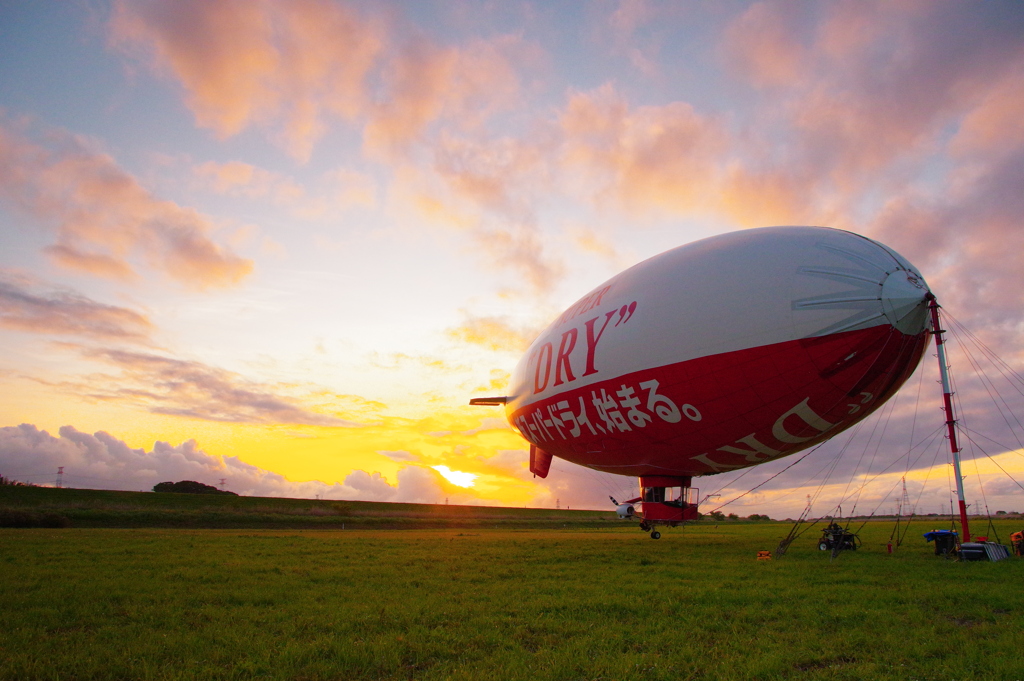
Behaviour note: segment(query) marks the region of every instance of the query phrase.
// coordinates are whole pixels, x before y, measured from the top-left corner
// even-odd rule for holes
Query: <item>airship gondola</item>
[[[920,272],[896,252],[878,242],[847,231],[818,227],[770,227],[723,234],[680,246],[635,265],[590,291],[553,321],[532,344],[514,370],[507,396],[471,399],[472,404],[504,405],[509,422],[530,444],[530,471],[546,478],[553,456],[600,471],[639,477],[640,496],[618,506],[619,516],[632,517],[634,504],[641,505],[641,527],[656,536],[655,524],[675,525],[699,517],[693,478],[754,466],[796,453],[829,439],[868,416],[897,391],[919,364],[928,340],[930,291]]]

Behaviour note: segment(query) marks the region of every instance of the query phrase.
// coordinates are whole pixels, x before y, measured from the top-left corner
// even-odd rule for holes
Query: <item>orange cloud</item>
[[[659,207],[673,211],[704,210],[714,202],[716,182],[720,176],[729,138],[720,122],[697,113],[689,104],[678,102],[662,106],[631,108],[624,98],[607,85],[591,93],[576,93],[570,99],[559,121],[564,136],[565,160],[572,170],[591,177],[599,186],[612,191],[626,205],[636,208]]]
[[[125,47],[140,43],[152,49],[157,64],[172,71],[188,91],[188,102],[201,125],[213,128],[224,136],[236,133],[245,127],[259,108],[278,105],[279,93],[275,92],[268,80],[277,67],[278,57],[270,43],[272,28],[262,3],[241,0],[212,2],[187,1],[181,2],[116,2],[111,22],[111,34],[114,44]]]
[[[1019,13],[1008,4],[990,3],[981,11],[966,14],[949,4],[911,2],[831,3],[812,15],[794,4],[765,2],[754,5],[727,29],[723,58],[751,83],[776,87],[762,120],[770,126],[789,125],[787,143],[776,141],[775,163],[800,168],[812,194],[832,190],[846,195],[891,179],[897,188],[907,182],[907,169],[915,170],[938,147],[951,126],[984,100],[989,104],[965,121],[963,144],[978,137],[992,115],[1012,133],[1020,125],[1012,122],[1010,98],[992,98],[993,89],[1009,92],[1020,79]]]
[[[808,189],[815,181],[798,168],[779,168],[761,170],[734,162],[723,176],[721,185],[718,190],[719,210],[740,226],[747,227],[787,224],[833,224],[832,213],[822,206],[821,195]]]
[[[422,42],[410,46],[402,58],[395,61],[390,67],[390,97],[378,105],[373,119],[366,125],[365,140],[369,149],[387,155],[396,150],[402,150],[418,137],[426,126],[443,112],[445,101],[445,93],[451,84],[455,86],[458,55],[455,49],[438,50]]]
[[[213,162],[208,162],[194,168],[198,177],[214,181],[211,188],[220,193],[229,193],[240,189],[248,190],[253,186],[254,177],[259,170],[250,164],[239,162],[230,162],[221,164]],[[255,195],[262,195],[263,193],[260,189],[252,190]],[[270,173],[265,173],[261,179],[265,181]]]
[[[0,197],[42,221],[55,224],[58,242],[48,251],[58,263],[97,275],[124,278],[134,275],[128,257],[138,253],[152,267],[188,286],[198,288],[228,286],[237,283],[251,271],[253,263],[232,253],[205,236],[213,229],[210,220],[195,211],[155,197],[107,155],[91,149],[79,139],[60,132],[50,132],[49,139],[60,145],[57,151],[33,143],[17,132],[0,124]]]
[[[111,43],[124,50],[149,54],[155,67],[172,75],[185,89],[186,101],[198,124],[226,137],[254,125],[269,126],[296,158],[308,160],[314,144],[324,133],[331,118],[365,122],[364,138],[368,152],[388,159],[405,152],[440,117],[470,128],[495,110],[513,101],[519,86],[514,64],[533,58],[528,49],[513,37],[477,41],[463,48],[442,47],[418,37],[397,44],[385,23],[328,0],[296,0],[285,3],[268,0],[118,0],[110,24]],[[381,75],[380,87],[369,79]]]
[[[268,171],[243,162],[233,161],[225,163],[208,162],[201,164],[195,168],[196,175],[210,183],[210,187],[218,193],[253,198],[268,197],[279,203],[294,203],[302,201],[305,197],[305,191],[302,186],[279,174]]]
[[[367,105],[364,81],[382,47],[381,29],[343,5],[322,0],[296,0],[284,3],[261,0],[200,0],[139,2],[120,0],[115,6],[110,26],[112,44],[127,50],[139,48],[150,53],[157,68],[170,72],[185,87],[188,104],[200,126],[211,128],[224,137],[235,134],[252,124],[283,120],[286,145],[298,158],[306,158],[324,129],[323,117],[328,114],[352,118]]]
[[[762,86],[791,86],[806,75],[809,55],[803,44],[804,34],[798,22],[805,14],[805,8],[794,5],[760,2],[756,2],[728,26],[723,36],[726,59],[733,69],[755,85]]]
[[[412,41],[388,64],[386,72],[387,97],[375,106],[365,129],[365,142],[370,151],[387,157],[406,150],[409,145],[420,138],[430,124],[442,118],[453,121],[458,128],[473,129],[492,113],[513,103],[520,88],[517,74],[513,64],[524,59],[530,59],[530,50],[517,39],[507,37],[485,41],[478,40],[461,49],[436,46],[421,39]]]
[[[109,254],[82,251],[78,247],[67,244],[56,244],[44,248],[44,252],[60,265],[67,268],[84,272],[103,278],[118,280],[131,280],[137,278],[137,274],[124,259]]]
[[[611,242],[589,229],[580,226],[573,229],[571,234],[574,242],[583,252],[591,253],[602,257],[611,261],[617,261],[619,254]],[[623,263],[623,268],[628,264]]]
[[[1024,59],[1020,59],[1012,70],[979,97],[977,105],[964,116],[959,129],[950,144],[951,151],[960,158],[974,154],[997,155],[1024,145]]]
[[[513,327],[505,318],[497,317],[478,317],[468,316],[464,325],[447,330],[448,335],[454,339],[496,351],[519,352],[525,351],[539,332],[532,329],[522,329]]]

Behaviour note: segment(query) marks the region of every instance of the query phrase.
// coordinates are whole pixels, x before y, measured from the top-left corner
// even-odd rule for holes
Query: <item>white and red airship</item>
[[[917,367],[928,341],[930,292],[921,274],[906,259],[882,244],[851,232],[819,227],[770,227],[723,234],[684,245],[641,262],[600,285],[562,313],[532,344],[514,371],[508,396],[473,399],[472,404],[504,404],[508,420],[530,443],[530,471],[546,478],[552,455],[596,470],[639,477],[641,496],[618,507],[620,516],[633,516],[631,503],[642,503],[642,528],[657,538],[656,524],[674,525],[697,517],[697,491],[691,487],[692,478],[756,465],[798,452],[828,439],[866,417],[893,395]]]

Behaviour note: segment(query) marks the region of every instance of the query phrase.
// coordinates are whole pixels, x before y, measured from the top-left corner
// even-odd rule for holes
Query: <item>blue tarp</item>
[[[951,535],[957,535],[957,532],[952,530],[934,530],[929,532],[928,532],[923,535],[927,542],[930,542],[940,537],[943,537]]]

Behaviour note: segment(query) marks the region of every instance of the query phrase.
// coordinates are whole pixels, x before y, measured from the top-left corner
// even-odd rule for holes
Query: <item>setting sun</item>
[[[478,476],[472,473],[452,470],[443,465],[436,465],[431,467],[437,471],[447,480],[453,484],[460,487],[468,488],[473,486],[475,480]]]

